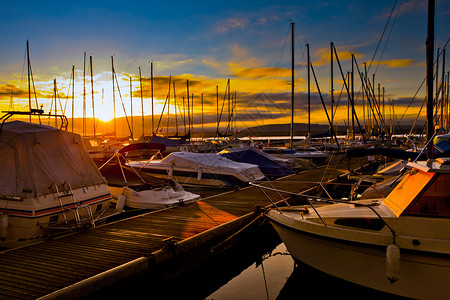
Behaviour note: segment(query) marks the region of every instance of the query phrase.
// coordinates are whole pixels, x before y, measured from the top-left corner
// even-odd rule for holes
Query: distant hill
[[[290,136],[290,124],[271,124],[269,125],[263,125],[259,126],[251,127],[241,130],[238,136],[242,137],[249,136]],[[308,131],[308,124],[300,123],[295,123],[294,126],[294,135],[301,136],[306,136]],[[328,125],[315,124],[311,124],[311,134],[315,134],[324,133],[328,131],[329,127]],[[337,126],[336,130],[338,134],[344,134],[346,130],[344,126]]]
[[[269,125],[265,125],[250,127],[240,131],[238,135],[239,137],[256,136],[290,136],[290,124],[271,124]],[[294,126],[294,135],[299,136],[306,136],[308,129],[308,124],[302,123],[295,123]],[[328,131],[329,127],[328,125],[320,124],[311,124],[311,135],[317,134],[324,133]],[[412,126],[411,124],[403,124],[399,130],[398,125],[394,129],[394,134],[404,134],[409,133]],[[336,135],[346,135],[346,127],[342,125],[335,126]],[[414,133],[421,133],[423,129],[424,124],[416,124]],[[360,133],[356,125],[355,130],[357,134]]]

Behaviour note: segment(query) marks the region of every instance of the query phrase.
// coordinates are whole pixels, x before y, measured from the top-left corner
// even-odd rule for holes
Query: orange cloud
[[[406,67],[411,65],[414,60],[412,59],[393,59],[395,60],[391,60],[381,61],[380,63],[381,65],[385,65],[388,68],[401,68]]]
[[[282,77],[286,77],[290,76],[291,72],[289,69],[283,68],[266,67],[264,68],[251,68],[245,69],[243,68],[235,71],[234,75],[238,77],[247,78],[251,78],[255,79],[260,78],[269,78],[277,76]]]
[[[319,49],[318,50],[314,52],[313,57],[314,58],[313,65],[329,64],[330,60],[330,56],[331,52],[329,47],[325,48]],[[337,51],[338,57],[340,61],[348,60],[352,60],[351,59],[352,52],[356,59],[363,57],[360,53],[356,53],[351,51],[341,50],[337,49]],[[335,55],[333,55],[333,59],[335,59]]]

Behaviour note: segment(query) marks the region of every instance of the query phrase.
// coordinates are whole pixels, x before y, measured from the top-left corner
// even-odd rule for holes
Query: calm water
[[[385,299],[401,299],[400,297],[396,297],[345,282],[319,272],[303,264],[299,265],[294,262],[283,243],[277,246],[268,254],[264,256],[262,261],[251,265],[213,293],[204,298],[209,300],[242,299],[309,299],[313,297],[336,296],[345,297],[345,299],[370,299],[374,298]]]
[[[340,296],[346,299],[401,299],[396,297],[357,286],[321,273],[305,265],[297,265],[289,254],[285,246],[278,238],[272,229],[255,236],[245,243],[229,252],[213,259],[191,271],[173,280],[155,283],[154,279],[142,276],[130,280],[107,291],[103,291],[100,295],[96,294],[88,298],[93,299],[205,299],[210,300],[241,299],[250,300],[255,299],[299,299],[322,298],[330,296]]]

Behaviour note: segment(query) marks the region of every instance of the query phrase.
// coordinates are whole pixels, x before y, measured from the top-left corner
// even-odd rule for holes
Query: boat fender
[[[173,163],[169,169],[169,175],[168,173],[170,179],[171,178],[173,177],[174,166]]]
[[[202,170],[200,167],[198,170],[197,176],[197,180],[200,181],[202,177]]]
[[[117,211],[118,210],[124,210],[124,208],[126,200],[126,196],[124,194],[120,194],[122,195],[119,195],[116,206]]]
[[[9,215],[7,214],[3,214],[1,215],[0,216],[0,239],[4,239],[7,237],[8,231],[9,219]]]
[[[387,247],[386,254],[386,275],[391,284],[399,280],[400,276],[400,248],[395,244],[391,244]]]

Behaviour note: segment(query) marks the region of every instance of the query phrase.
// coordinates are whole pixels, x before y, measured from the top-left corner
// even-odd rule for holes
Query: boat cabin
[[[413,168],[403,179],[391,193],[385,198],[383,202],[387,206],[398,216],[418,216],[435,217],[450,218],[450,190],[447,185],[450,181],[450,158],[439,158],[434,160],[430,160],[426,162],[408,163]]]

